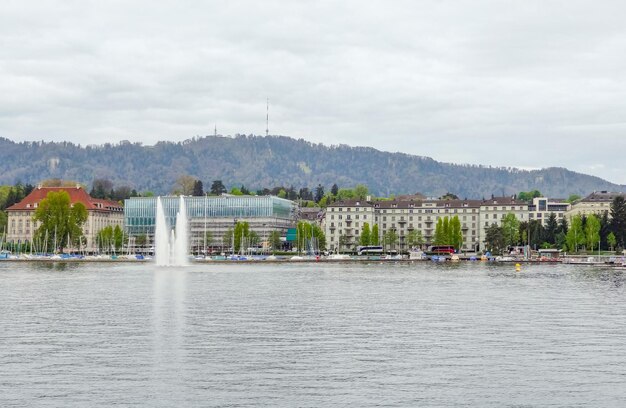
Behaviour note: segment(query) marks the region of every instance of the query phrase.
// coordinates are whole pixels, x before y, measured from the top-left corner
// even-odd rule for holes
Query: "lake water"
[[[601,267],[557,265],[524,265],[518,274],[513,266],[475,263],[355,264],[205,264],[176,269],[143,264],[35,264],[0,262],[0,407],[84,407],[88,406],[229,407],[267,406],[278,407],[356,406],[361,407],[505,407],[553,406],[558,407],[625,407],[626,403],[626,275],[622,270]]]

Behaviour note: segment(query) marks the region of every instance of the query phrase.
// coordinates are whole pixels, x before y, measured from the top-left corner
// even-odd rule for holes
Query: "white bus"
[[[383,247],[381,246],[358,246],[357,249],[357,254],[360,255],[382,255],[383,253]]]

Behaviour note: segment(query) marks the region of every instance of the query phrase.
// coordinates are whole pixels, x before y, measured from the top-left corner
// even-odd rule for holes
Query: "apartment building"
[[[402,201],[398,200],[386,201],[352,201],[333,203],[327,209],[325,220],[325,230],[328,246],[331,251],[340,250],[354,250],[359,244],[359,239],[366,221],[372,229],[374,224],[378,225],[379,231],[379,242],[389,230],[394,230],[398,237],[398,242],[389,249],[403,252],[409,250],[407,239],[408,234],[414,230],[419,231],[427,244],[431,242],[434,237],[435,228],[439,218],[458,216],[461,224],[464,243],[462,250],[474,251],[479,242],[479,218],[480,200],[415,200]]]

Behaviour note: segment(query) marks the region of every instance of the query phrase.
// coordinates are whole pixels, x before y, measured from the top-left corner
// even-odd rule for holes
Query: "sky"
[[[3,0],[0,10],[0,136],[17,141],[70,141],[84,145],[126,140],[150,145],[162,140],[177,141],[213,134],[216,126],[218,135],[265,134],[267,102],[269,98],[269,135],[283,135],[329,145],[369,146],[381,150],[426,156],[445,162],[525,168],[564,167],[626,185],[626,16],[626,3],[619,1],[511,1],[457,0],[264,1]]]

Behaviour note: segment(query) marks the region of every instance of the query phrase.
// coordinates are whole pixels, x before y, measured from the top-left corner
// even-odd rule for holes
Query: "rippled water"
[[[430,406],[568,406],[626,407],[626,296],[624,271],[609,268],[556,265],[527,265],[517,274],[511,265],[498,266],[477,263],[447,264],[221,264],[197,265],[183,269],[157,268],[148,264],[24,264],[0,262],[0,406],[5,407],[40,406],[214,406],[233,407],[256,406],[374,406],[397,407]]]

